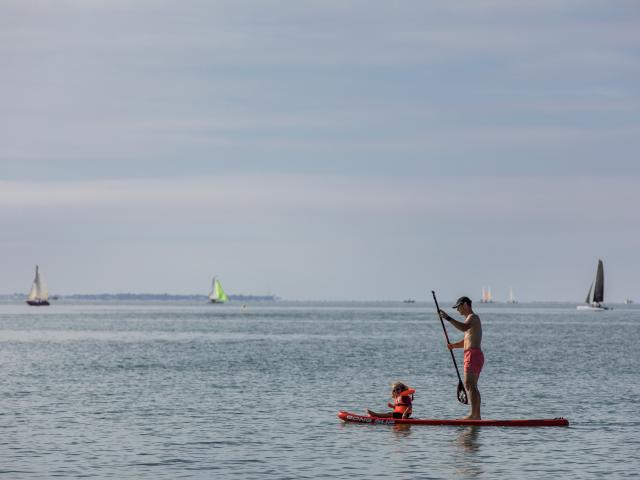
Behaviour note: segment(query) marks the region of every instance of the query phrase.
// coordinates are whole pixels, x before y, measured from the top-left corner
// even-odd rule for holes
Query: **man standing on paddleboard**
[[[481,349],[482,329],[480,318],[472,311],[472,302],[468,297],[464,296],[458,299],[453,307],[465,318],[465,322],[460,322],[452,318],[444,311],[440,310],[442,317],[448,321],[457,329],[465,333],[462,341],[447,344],[449,349],[460,348],[464,347],[464,379],[465,387],[469,395],[469,399],[471,407],[470,414],[464,419],[481,419],[481,397],[477,385],[480,373],[484,363],[484,357]]]

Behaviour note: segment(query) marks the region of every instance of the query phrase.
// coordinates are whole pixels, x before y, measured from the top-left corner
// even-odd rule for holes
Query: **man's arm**
[[[453,343],[448,343],[448,345],[447,345],[449,350],[456,348],[463,348],[464,346],[464,339],[460,341]]]
[[[440,310],[442,317],[448,321],[457,329],[461,331],[465,332],[471,328],[472,326],[471,322],[474,320],[475,316],[470,316],[468,320],[465,323],[455,320],[442,310]]]

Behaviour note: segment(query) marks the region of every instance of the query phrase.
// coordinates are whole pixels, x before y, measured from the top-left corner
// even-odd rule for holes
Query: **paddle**
[[[452,360],[456,370],[457,375],[459,382],[457,389],[457,397],[459,402],[464,404],[468,404],[467,393],[459,373],[453,350],[449,350],[451,355]],[[447,331],[445,327],[436,297],[435,293],[432,289],[432,293],[438,314],[439,319],[440,319],[447,343],[448,344],[450,343]]]

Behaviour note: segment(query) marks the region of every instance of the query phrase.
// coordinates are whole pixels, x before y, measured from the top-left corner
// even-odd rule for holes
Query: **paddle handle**
[[[442,318],[436,296],[435,291],[431,290],[439,318],[441,323],[447,343],[447,345],[451,343],[449,339],[447,331]],[[462,381],[457,364],[453,351],[454,350],[449,350],[459,381],[462,382]]]

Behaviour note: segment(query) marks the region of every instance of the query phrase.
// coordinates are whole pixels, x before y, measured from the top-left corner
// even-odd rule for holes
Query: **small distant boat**
[[[624,303],[627,304],[632,304],[634,303],[632,299],[626,298],[628,299],[625,299]]]
[[[481,303],[493,303],[493,299],[491,291],[491,289],[489,286],[486,290],[483,286],[482,288],[482,292]]]
[[[48,289],[45,283],[40,276],[39,271],[39,267],[40,266],[36,265],[36,269],[35,276],[31,290],[26,301],[27,304],[33,306],[46,306],[50,305],[48,300],[49,298]]]
[[[209,298],[212,303],[224,303],[229,300],[219,280],[214,275],[212,282],[212,289],[209,295]]]
[[[516,304],[517,302],[513,294],[513,290],[514,289],[510,288],[509,297],[509,299],[507,303],[512,304]]]
[[[404,303],[411,304],[415,303],[415,300],[410,298],[408,299],[406,299],[402,302]]]
[[[596,277],[590,287],[585,301],[585,305],[576,306],[578,310],[589,311],[599,311],[608,310],[608,308],[602,305],[604,298],[604,277],[603,264],[602,260],[599,259],[596,273]]]

